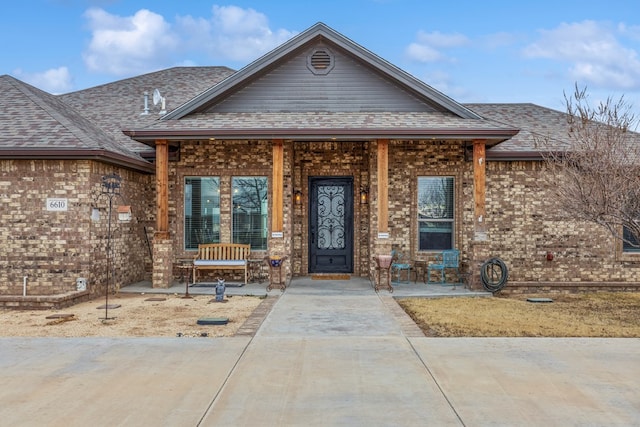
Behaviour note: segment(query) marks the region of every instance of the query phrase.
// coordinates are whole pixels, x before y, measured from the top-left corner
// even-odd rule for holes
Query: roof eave
[[[142,159],[138,160],[127,156],[105,150],[97,150],[59,149],[51,150],[49,149],[35,148],[10,149],[0,148],[0,159],[15,160],[92,160],[99,161],[146,173],[151,173],[155,172],[155,166],[152,164]]]
[[[395,128],[385,129],[283,129],[235,129],[161,130],[127,130],[123,131],[126,135],[139,142],[151,145],[156,140],[167,140],[171,141],[213,139],[279,139],[302,140],[352,140],[385,139],[414,139],[423,140],[427,139],[466,140],[482,139],[487,141],[488,145],[492,146],[509,139],[519,132],[515,129],[399,129]]]
[[[538,151],[492,151],[490,150],[486,152],[486,157],[487,161],[506,161],[504,162],[513,161],[543,161],[544,157],[543,153]]]

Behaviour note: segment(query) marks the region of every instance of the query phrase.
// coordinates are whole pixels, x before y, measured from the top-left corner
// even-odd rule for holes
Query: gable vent
[[[334,57],[331,51],[326,48],[318,48],[313,51],[307,58],[307,66],[309,70],[315,74],[328,74],[334,66]]]

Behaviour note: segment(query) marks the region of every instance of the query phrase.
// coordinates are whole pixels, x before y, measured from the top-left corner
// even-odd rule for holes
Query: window
[[[234,177],[232,180],[232,238],[234,243],[250,244],[252,249],[257,250],[267,250],[267,235],[268,231],[267,214],[267,177]]]
[[[197,249],[199,243],[220,243],[220,182],[218,177],[186,177],[184,191],[184,204],[185,214],[184,235],[185,249]]]
[[[454,177],[418,177],[418,232],[419,250],[445,250],[454,248]]]
[[[623,227],[623,238],[626,240],[623,240],[623,252],[640,253],[640,245],[637,240],[627,227]]]

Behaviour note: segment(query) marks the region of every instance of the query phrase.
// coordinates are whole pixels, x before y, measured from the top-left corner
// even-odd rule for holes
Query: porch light
[[[363,186],[360,191],[360,204],[366,205],[367,203],[368,205],[368,188]]]
[[[302,194],[301,190],[295,190],[294,193],[294,201],[296,205],[300,205],[302,200]]]

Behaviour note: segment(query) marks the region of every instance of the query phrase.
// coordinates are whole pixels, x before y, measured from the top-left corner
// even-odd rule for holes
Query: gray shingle
[[[166,101],[166,110],[170,111],[223,80],[235,71],[225,67],[211,67],[175,67],[114,82],[59,96],[64,102],[73,107],[85,117],[110,134],[114,140],[134,151],[148,151],[148,147],[136,142],[122,133],[122,129],[144,127],[159,120],[159,107],[153,105],[151,98],[154,89],[158,89]],[[144,108],[144,91],[149,93],[150,114],[141,116]]]
[[[0,79],[0,90],[3,94],[1,102],[3,112],[0,116],[0,150],[23,149],[46,150],[46,149],[92,151],[104,150],[134,159],[139,159],[138,155],[121,145],[114,142],[110,136],[57,97],[47,93],[7,75],[2,75]]]

